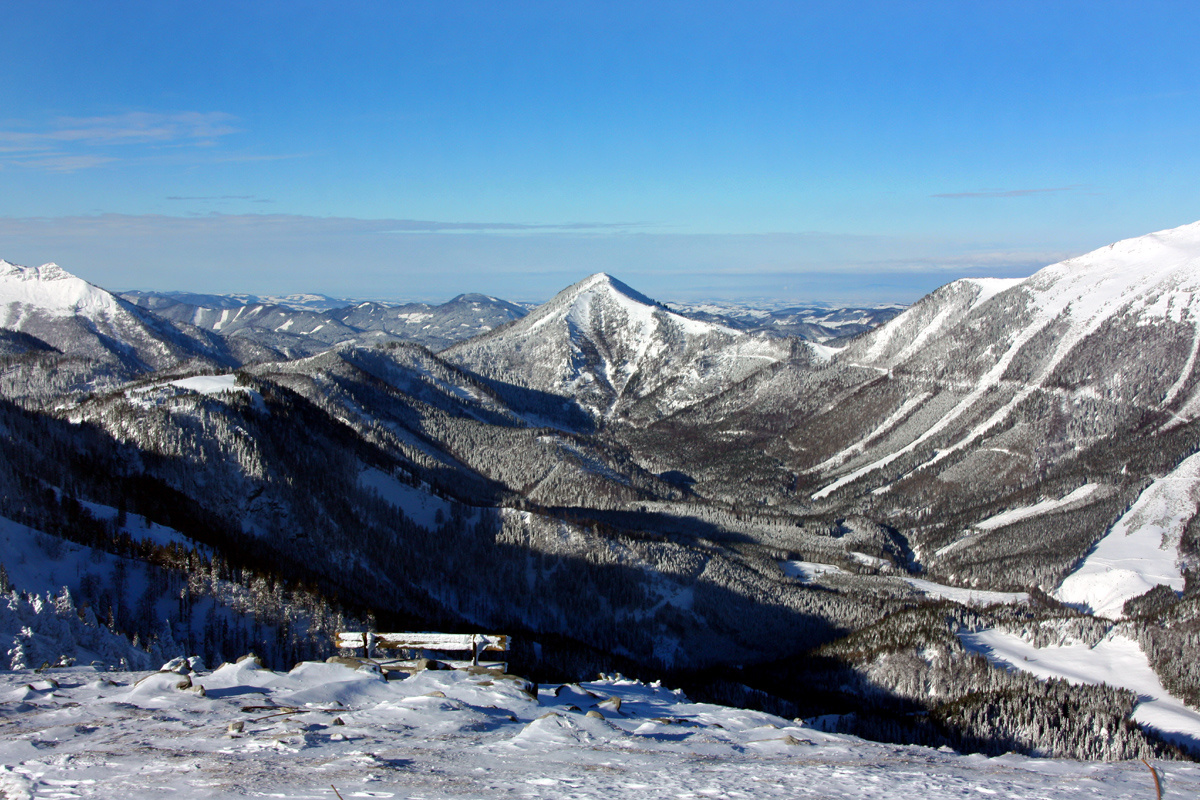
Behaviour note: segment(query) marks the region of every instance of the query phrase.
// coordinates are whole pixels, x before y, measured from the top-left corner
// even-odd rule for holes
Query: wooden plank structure
[[[337,647],[347,649],[361,649],[365,658],[373,658],[376,650],[401,650],[447,652],[470,652],[473,665],[478,666],[480,653],[485,652],[503,653],[509,651],[510,639],[509,635],[477,634],[413,633],[339,632],[336,638]]]

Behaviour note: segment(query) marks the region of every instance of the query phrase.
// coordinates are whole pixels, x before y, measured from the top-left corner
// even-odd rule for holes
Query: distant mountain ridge
[[[903,311],[905,306],[897,304],[854,307],[834,307],[827,305],[778,305],[774,307],[757,308],[747,304],[708,302],[704,303],[669,303],[669,307],[676,312],[694,319],[712,322],[748,332],[757,332],[777,336],[791,336],[825,344],[846,340],[879,326]]]
[[[304,357],[340,344],[368,344],[391,340],[414,341],[438,351],[453,343],[487,331],[527,314],[525,306],[481,294],[461,294],[443,304],[413,303],[394,305],[372,301],[349,304],[320,295],[296,295],[278,298],[260,298],[248,295],[200,295],[184,293],[126,292],[123,297],[170,320],[195,325],[225,337],[240,337],[276,351],[283,358]]]
[[[285,295],[256,295],[243,293],[221,294],[211,294],[182,291],[165,291],[131,290],[121,292],[121,296],[133,303],[153,310],[179,303],[196,306],[222,309],[253,305],[264,305],[281,306],[295,310],[324,311],[345,306],[351,302],[315,293],[296,293]]]

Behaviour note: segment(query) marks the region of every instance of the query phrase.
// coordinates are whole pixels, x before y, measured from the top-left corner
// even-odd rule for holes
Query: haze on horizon
[[[541,300],[591,272],[605,271],[660,300],[771,298],[796,301],[907,302],[959,276],[1016,277],[1107,243],[1200,219],[1200,57],[1192,43],[1200,8],[1185,3],[783,3],[400,4],[352,2],[334,9],[318,3],[78,3],[52,0],[0,7],[9,77],[0,92],[0,258],[27,265],[53,261],[106,288],[278,294],[310,290],[339,297],[438,299],[473,290],[516,300]]]

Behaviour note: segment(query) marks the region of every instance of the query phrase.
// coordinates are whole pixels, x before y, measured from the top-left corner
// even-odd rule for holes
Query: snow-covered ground
[[[1184,580],[1179,561],[1178,547],[1184,528],[1196,513],[1200,499],[1200,452],[1184,460],[1178,467],[1146,488],[1131,507],[1096,545],[1077,569],[1065,579],[1055,593],[1057,599],[1084,609],[1095,615],[1115,619],[1123,616],[1125,602],[1163,583],[1178,591],[1184,590]]]
[[[660,686],[613,678],[580,685],[535,687],[493,672],[425,671],[401,681],[338,664],[303,663],[287,674],[266,671],[249,660],[189,677],[174,673],[102,673],[89,668],[0,672],[0,791],[5,798],[223,798],[227,797],[352,798],[737,798],[1142,798],[1154,796],[1151,775],[1141,763],[1091,763],[1024,758],[968,756],[918,747],[876,744],[825,733],[767,714],[696,703]],[[1194,796],[1200,792],[1200,766],[1187,763],[1159,764],[1168,796]]]
[[[391,475],[374,468],[366,468],[359,474],[359,484],[366,488],[374,489],[382,499],[401,510],[418,525],[428,530],[435,530],[444,520],[449,518],[451,507],[449,503],[443,499],[402,482]]]
[[[930,581],[902,576],[897,578],[885,577],[880,580],[901,580],[917,591],[929,597],[948,600],[970,606],[984,606],[992,604],[1023,603],[1028,602],[1029,598],[1028,594],[1023,592],[1004,592],[980,590],[948,586]],[[798,578],[805,583],[819,582],[822,577],[828,575],[844,575],[849,574],[838,566],[814,562],[800,561],[780,562],[780,569],[787,575]],[[870,562],[862,561],[871,557],[858,553],[851,552],[849,556],[869,565],[878,566],[884,562],[880,559],[874,559]]]
[[[138,514],[127,513],[125,523],[121,530],[129,534],[134,541],[149,541],[161,546],[167,546],[173,543],[184,549],[196,549],[207,553],[208,548],[172,528],[153,522]],[[81,499],[80,504],[85,508],[97,519],[119,521],[120,517],[119,509],[106,505]],[[0,527],[6,521],[0,520]]]
[[[170,381],[170,384],[186,390],[194,391],[201,394],[215,394],[227,391],[247,391],[246,387],[239,387],[236,382],[236,375],[232,374],[222,375],[201,375]]]
[[[1024,603],[1029,601],[1029,595],[1024,592],[1007,592],[979,590],[948,586],[920,579],[904,577],[903,580],[915,589],[929,596],[953,601],[964,605],[979,606],[984,606],[992,604]]]
[[[1164,688],[1137,642],[1118,634],[1112,634],[1093,646],[1080,642],[1069,642],[1061,645],[1037,648],[1015,633],[993,630],[960,634],[966,646],[983,653],[992,661],[1028,672],[1042,679],[1061,678],[1073,684],[1106,684],[1135,691],[1141,699],[1132,717],[1140,724],[1154,729],[1169,739],[1181,742],[1193,748],[1200,746],[1200,713],[1188,707]]]
[[[810,583],[827,574],[846,574],[844,570],[838,566],[814,562],[800,561],[780,562],[780,567],[785,574],[799,579],[805,583]]]
[[[266,411],[265,401],[259,392],[247,386],[237,384],[237,375],[231,373],[220,375],[201,375],[138,386],[130,390],[134,394],[129,397],[144,406],[151,402],[148,398],[163,391],[171,392],[167,387],[186,392],[193,392],[204,395],[217,396],[227,392],[244,393],[251,397],[255,407],[261,411]]]

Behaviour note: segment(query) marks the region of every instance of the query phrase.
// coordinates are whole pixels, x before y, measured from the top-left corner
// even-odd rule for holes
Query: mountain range
[[[227,337],[244,338],[271,349],[283,358],[311,355],[338,344],[367,344],[391,340],[414,341],[436,350],[463,339],[492,329],[528,313],[524,306],[480,294],[462,294],[443,304],[412,303],[397,305],[369,302],[343,304],[320,295],[304,295],[279,298],[260,298],[242,295],[197,295],[185,293],[126,292],[122,297],[171,321],[193,325]]]
[[[54,267],[0,266],[0,427],[7,439],[0,475],[0,517],[44,535],[118,556],[146,573],[136,597],[112,565],[62,576],[72,594],[119,630],[161,647],[187,642],[212,663],[249,644],[274,664],[329,651],[331,630],[348,618],[400,627],[503,630],[517,635],[516,667],[564,681],[598,668],[677,677],[703,696],[825,719],[841,731],[990,752],[1125,757],[1199,746],[1200,644],[1196,564],[1200,554],[1200,316],[1200,223],[1121,242],[1041,270],[1025,280],[955,280],[907,308],[806,311],[666,307],[607,274],[590,275],[534,309],[477,294],[437,306],[265,302],[258,298],[112,294]],[[1168,717],[1150,715],[1138,687],[1074,685],[1035,691],[1021,664],[1000,663],[1003,635],[1049,647],[1128,641],[1179,707]],[[11,647],[36,652],[36,627]],[[779,333],[806,324],[805,337]]]

